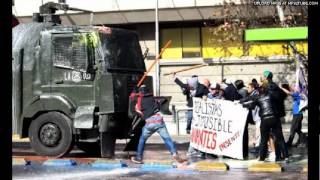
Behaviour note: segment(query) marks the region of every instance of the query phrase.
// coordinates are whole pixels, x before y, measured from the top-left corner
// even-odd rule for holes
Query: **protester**
[[[174,82],[181,87],[182,90],[184,95],[186,95],[187,105],[188,107],[192,108],[193,106],[193,97],[197,97],[202,98],[203,96],[207,96],[207,95],[209,92],[208,88],[202,84],[199,83],[197,75],[194,75],[191,77],[192,78],[187,80],[187,84],[182,83],[176,76],[176,74],[174,74]],[[187,126],[186,128],[187,134],[190,134],[191,127],[193,115],[192,112],[192,110],[188,110],[187,113]],[[197,154],[197,150],[193,148],[193,147],[189,145],[187,156],[191,156],[192,155]],[[205,153],[201,152],[200,155],[200,157],[204,159],[205,157]]]
[[[187,80],[187,84],[182,83],[176,76],[174,73],[174,82],[181,87],[183,94],[186,95],[187,105],[187,107],[193,108],[193,102],[192,97],[198,97],[202,98],[202,96],[206,96],[209,92],[209,91],[204,85],[199,83],[198,80],[198,76],[194,75],[189,79]],[[192,121],[192,110],[188,110],[186,116],[187,114],[187,126],[186,128],[187,134],[190,134],[191,127]]]
[[[273,82],[272,77],[273,79],[273,75],[272,72],[268,71],[264,71],[261,81],[267,85],[266,90],[274,100],[275,102],[275,106],[276,116],[279,120],[280,121],[276,121],[277,125],[274,130],[277,132],[281,132],[280,133],[279,137],[275,139],[275,147],[276,153],[275,151],[277,161],[282,160],[287,160],[289,157],[289,155],[287,147],[285,143],[284,137],[283,135],[281,122],[282,122],[285,116],[285,108],[284,101],[287,96],[287,94],[282,90],[280,88],[277,84]]]
[[[251,82],[254,86],[254,89],[258,90],[259,86],[259,83],[258,82],[254,77]]]
[[[203,81],[203,85],[208,89],[209,89],[211,84],[209,79],[204,79]]]
[[[260,132],[261,136],[261,140],[259,148],[259,161],[265,161],[266,157],[267,157],[268,143],[269,135],[272,130],[278,140],[281,135],[281,133],[277,127],[276,129],[277,123],[278,125],[279,118],[277,117],[276,106],[275,104],[276,102],[271,95],[269,91],[267,91],[267,86],[268,86],[267,82],[265,82],[260,89],[259,95],[258,96],[254,96],[250,98],[249,97],[247,101],[242,102],[243,106],[252,109],[256,106],[260,107],[259,108],[259,115],[261,119]]]
[[[238,92],[233,82],[231,81],[227,82],[226,81],[227,86],[224,90],[224,94],[225,100],[229,100],[232,101],[236,100],[240,100],[242,97]]]
[[[248,93],[243,81],[244,80],[237,80],[235,81],[235,85],[236,87],[238,92],[242,97],[243,98],[247,96],[247,92]]]
[[[224,99],[223,94],[223,90],[221,89],[219,84],[218,83],[214,83],[213,85],[212,83],[209,89],[208,98],[211,99]]]
[[[251,109],[249,109],[249,111],[245,128],[243,142],[244,146],[243,144],[244,157],[248,156],[249,143],[248,138],[248,123],[253,124],[255,124],[256,128],[255,135],[254,148],[258,148],[260,139],[260,124],[261,120],[258,111],[259,113],[259,108],[257,105],[255,108]],[[252,83],[249,83],[247,88],[248,96],[244,97],[245,98],[240,99],[240,103],[246,102],[247,101],[251,99],[255,99],[259,95],[256,84]]]
[[[252,116],[255,126],[255,140],[253,144],[256,150],[257,148],[258,150],[259,146],[261,137],[260,134],[260,129],[261,119],[259,115],[259,107],[257,106],[256,105],[255,109],[251,110]],[[259,84],[256,79],[252,79],[252,82],[249,84],[248,89],[249,96],[255,96],[259,94]]]
[[[290,131],[290,135],[288,140],[286,143],[287,146],[291,148],[292,144],[295,134],[297,133],[299,137],[297,143],[294,145],[297,146],[301,143],[304,138],[303,134],[301,130],[302,126],[303,114],[301,110],[299,108],[300,104],[301,96],[299,92],[296,88],[292,87],[290,88],[290,92],[288,89],[281,87],[280,87],[281,89],[293,98],[293,102],[292,111],[293,115],[291,125]]]
[[[172,159],[180,163],[185,161],[179,157],[178,153],[174,144],[168,132],[162,115],[160,112],[160,102],[156,101],[153,96],[145,85],[142,85],[139,90],[139,94],[140,98],[137,103],[135,107],[136,107],[136,111],[146,122],[142,130],[142,133],[140,137],[136,156],[131,158],[132,162],[142,164],[144,148],[146,142],[149,137],[156,132],[160,135],[164,142],[166,146],[169,150],[172,156]]]

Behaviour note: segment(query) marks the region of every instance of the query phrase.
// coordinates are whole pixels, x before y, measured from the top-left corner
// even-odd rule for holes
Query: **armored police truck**
[[[44,16],[35,16],[36,22],[18,25],[12,29],[13,85],[13,119],[14,131],[19,134],[21,138],[29,137],[31,146],[39,155],[60,157],[69,152],[75,144],[83,150],[99,150],[102,157],[114,157],[115,139],[127,138],[133,121],[128,117],[128,101],[130,93],[145,71],[145,65],[137,34],[127,30],[107,27],[99,28],[91,26],[62,26],[59,22],[59,17],[46,12]]]

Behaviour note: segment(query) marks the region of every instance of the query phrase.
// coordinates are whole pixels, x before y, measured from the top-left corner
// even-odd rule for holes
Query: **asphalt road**
[[[256,173],[250,172],[246,169],[231,169],[228,171],[223,172],[215,171],[207,172],[184,170],[186,171],[171,169],[169,170],[157,169],[146,171],[139,169],[139,165],[135,167],[129,164],[130,168],[112,169],[96,168],[83,164],[72,167],[50,167],[38,164],[34,164],[25,166],[21,165],[13,165],[13,179],[22,180],[22,179],[29,180],[42,179],[40,180],[77,179],[126,179],[130,180],[139,179],[193,179],[197,180],[216,179],[248,180],[253,179],[295,179],[302,180],[307,179],[307,173],[301,173],[301,166],[298,166],[299,162],[307,162],[307,148],[295,148],[290,150],[292,162],[293,163],[283,164],[285,171],[280,173]],[[149,140],[145,150],[145,159],[152,160],[170,160],[170,155],[164,144],[155,138]],[[28,142],[13,143],[13,156],[18,157],[38,157],[30,147]],[[97,160],[102,159],[96,156],[84,153],[84,152],[76,148],[75,147],[66,158],[72,158],[83,159],[88,158]],[[129,156],[135,154],[132,152],[123,152],[122,150],[125,144],[121,143],[117,143],[116,150],[116,158],[130,163]],[[182,139],[175,139],[177,148],[181,155],[184,156],[189,144]],[[250,159],[254,159],[256,154],[250,153]],[[199,161],[200,159],[195,158],[191,161]],[[244,161],[235,161],[241,163],[247,163]],[[217,159],[209,159],[209,161],[214,161]]]
[[[56,180],[60,179],[69,180],[77,179],[82,180],[98,180],[105,179],[103,180],[114,179],[132,180],[141,179],[152,179],[156,180],[167,179],[191,179],[198,180],[215,179],[220,180],[224,179],[237,180],[251,180],[262,179],[269,180],[274,179],[291,180],[304,180],[308,179],[306,173],[292,172],[268,173],[255,173],[244,171],[209,172],[189,171],[165,170],[143,171],[137,168],[106,169],[86,168],[82,167],[72,168],[74,167],[65,168],[67,167],[62,168],[46,167],[41,165],[37,166],[31,166],[25,167],[21,166],[17,166],[13,168],[13,179],[18,180]]]

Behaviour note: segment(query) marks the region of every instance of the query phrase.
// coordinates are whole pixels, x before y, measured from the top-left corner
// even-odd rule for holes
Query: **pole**
[[[170,39],[161,50],[161,51],[156,57],[156,58],[144,74],[143,76],[139,81],[137,85],[137,87],[141,87],[140,86],[146,77],[147,75],[151,70],[155,64],[159,62],[161,56],[165,50],[165,49],[169,47],[172,41]]]
[[[186,68],[176,71],[168,73],[162,74],[165,76],[172,74],[173,74],[186,71],[198,68],[205,66],[208,66],[208,64],[199,64],[201,65],[197,65],[190,67]]]
[[[155,17],[155,54],[158,55],[159,53],[159,24],[158,7],[158,0],[156,0]],[[155,80],[156,82],[156,96],[160,96],[160,66],[159,61],[157,61],[156,68]]]

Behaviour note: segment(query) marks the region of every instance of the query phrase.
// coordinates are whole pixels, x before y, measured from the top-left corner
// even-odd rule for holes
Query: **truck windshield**
[[[105,66],[105,70],[109,72],[124,72],[141,73],[145,72],[145,66],[141,49],[139,42],[138,35],[131,31],[120,29],[115,28],[111,28],[107,33],[99,33],[100,38],[102,47],[102,52],[104,60]]]

